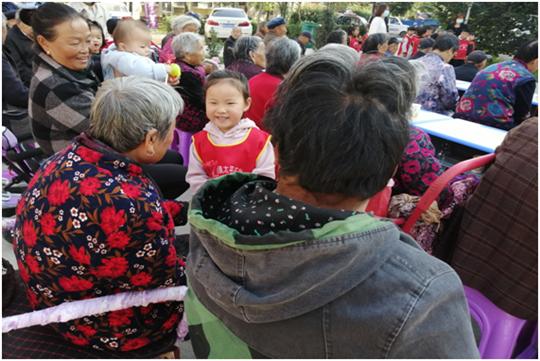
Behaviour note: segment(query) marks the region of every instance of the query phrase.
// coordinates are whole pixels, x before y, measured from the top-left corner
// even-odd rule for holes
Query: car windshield
[[[217,17],[229,17],[242,18],[246,17],[244,12],[242,10],[226,9],[222,9],[218,10],[215,10],[212,16]]]

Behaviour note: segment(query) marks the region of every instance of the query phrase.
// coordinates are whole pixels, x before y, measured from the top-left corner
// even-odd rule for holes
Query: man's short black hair
[[[370,198],[384,187],[392,176],[408,141],[409,127],[408,121],[398,110],[411,105],[415,94],[403,98],[402,84],[390,80],[397,66],[378,61],[370,63],[359,69],[353,69],[343,60],[329,53],[319,53],[304,57],[297,62],[288,76],[279,87],[275,104],[266,114],[265,123],[271,131],[278,155],[281,175],[298,177],[299,185],[311,192],[343,195],[364,200]],[[408,105],[399,105],[399,99],[407,99]]]
[[[446,33],[448,34],[439,35],[435,41],[435,45],[434,43],[433,48],[435,50],[446,51],[450,49],[457,51],[459,47],[459,39],[453,34],[452,34]]]
[[[515,58],[524,61],[522,62],[528,63],[538,58],[538,41],[537,39],[533,39],[528,41],[522,45],[520,47],[516,53]]]

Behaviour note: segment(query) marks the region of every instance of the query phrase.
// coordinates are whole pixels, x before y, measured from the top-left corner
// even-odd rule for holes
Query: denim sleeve
[[[450,270],[434,277],[411,303],[409,311],[388,353],[387,358],[480,358],[473,334],[470,317],[462,285],[456,273]]]
[[[457,104],[458,96],[458,91],[456,85],[456,78],[454,69],[451,65],[447,65],[443,68],[442,75],[442,86],[441,101],[446,110],[450,110],[454,111]]]

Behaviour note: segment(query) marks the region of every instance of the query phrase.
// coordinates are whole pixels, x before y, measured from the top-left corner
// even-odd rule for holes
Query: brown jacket
[[[501,309],[517,317],[525,319],[537,319],[538,261],[538,156],[538,118],[530,118],[509,132],[501,145],[496,151],[496,162],[488,169],[477,189],[467,204],[463,218],[455,252],[451,263],[462,279],[464,284],[480,291]]]

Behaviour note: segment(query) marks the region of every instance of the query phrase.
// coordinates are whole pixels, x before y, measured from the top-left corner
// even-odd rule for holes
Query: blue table
[[[479,150],[486,153],[492,153],[501,143],[506,135],[507,131],[464,120],[452,118],[447,116],[433,116],[432,121],[426,121],[427,115],[424,113],[424,119],[417,120],[413,120],[412,124],[432,135],[450,142],[456,143],[472,149]]]

